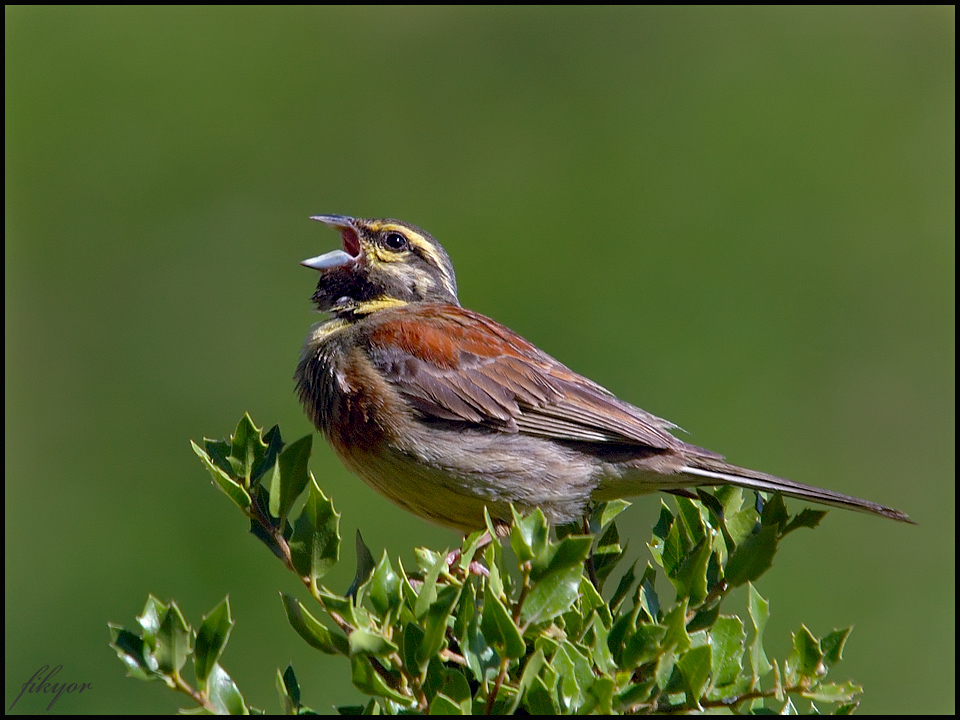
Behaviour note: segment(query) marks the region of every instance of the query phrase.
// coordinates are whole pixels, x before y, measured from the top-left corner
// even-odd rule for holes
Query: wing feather
[[[616,398],[612,393],[553,359],[509,329],[477,313],[452,305],[428,304],[377,313],[368,335],[371,359],[387,380],[425,417],[483,425],[560,440],[638,445],[661,450],[673,450],[689,447],[668,432],[675,425]]]

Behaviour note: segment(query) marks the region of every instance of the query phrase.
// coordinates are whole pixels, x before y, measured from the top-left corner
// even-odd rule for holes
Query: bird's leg
[[[468,566],[468,572],[478,576],[489,577],[489,571],[481,562],[471,560]],[[461,557],[461,549],[458,548],[447,554],[446,562],[449,570],[452,572],[454,565],[458,564]],[[476,546],[475,550],[482,548],[489,544],[492,540],[490,536],[489,532],[484,532]]]

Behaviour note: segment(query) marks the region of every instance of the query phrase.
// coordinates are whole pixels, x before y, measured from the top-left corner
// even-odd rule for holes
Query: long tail
[[[706,478],[712,481],[702,485],[733,485],[755,490],[771,492],[778,491],[787,496],[841,508],[871,513],[906,523],[915,524],[906,514],[898,510],[866,500],[833,491],[799,483],[764,473],[732,465],[721,460],[708,457],[689,458],[697,465],[686,465],[679,471],[685,474]]]

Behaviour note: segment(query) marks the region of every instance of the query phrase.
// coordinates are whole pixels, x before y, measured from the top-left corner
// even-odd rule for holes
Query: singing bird
[[[484,526],[484,507],[498,524],[511,521],[510,504],[525,512],[539,507],[551,523],[566,523],[582,517],[590,503],[660,491],[688,494],[696,486],[734,485],[912,522],[904,513],[880,504],[730,464],[721,455],[678,439],[671,432],[676,426],[616,397],[613,393],[573,371],[497,321],[460,306],[453,266],[444,248],[424,230],[396,219],[362,219],[338,215],[322,215],[312,218],[339,230],[344,247],[302,262],[320,273],[313,304],[333,317],[314,326],[305,341],[295,377],[304,410],[348,469],[402,508],[438,524],[468,532]]]

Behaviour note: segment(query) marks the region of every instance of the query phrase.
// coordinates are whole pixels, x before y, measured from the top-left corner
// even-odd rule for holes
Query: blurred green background
[[[288,442],[312,431],[294,396],[292,377],[302,340],[316,317],[308,301],[317,277],[298,261],[340,246],[335,233],[307,219],[316,212],[398,217],[423,226],[444,243],[456,265],[464,305],[493,316],[618,395],[687,428],[690,439],[742,464],[884,502],[910,512],[918,528],[833,510],[818,531],[793,534],[758,589],[771,601],[768,653],[785,656],[790,634],[803,621],[818,635],[853,623],[856,627],[835,677],[863,683],[867,713],[954,712],[955,660],[954,9],[950,8],[32,8],[6,7],[5,418],[5,691],[7,708],[38,666],[63,664],[62,679],[92,682],[93,692],[60,698],[55,713],[172,712],[179,704],[173,692],[128,679],[108,644],[107,621],[131,624],[149,592],[179,600],[192,623],[229,592],[238,624],[223,662],[255,705],[278,711],[273,671],[293,660],[308,704],[321,710],[359,700],[345,666],[311,650],[286,626],[277,591],[303,594],[210,482],[187,440],[227,435],[245,410],[261,425],[280,423]],[[414,545],[454,546],[458,537],[397,510],[344,470],[323,442],[316,442],[312,469],[343,515],[344,562],[328,580],[342,591],[352,578],[356,527],[372,549],[411,559]],[[641,497],[624,517],[642,566],[659,499]],[[43,712],[47,699],[23,696],[13,712]]]

